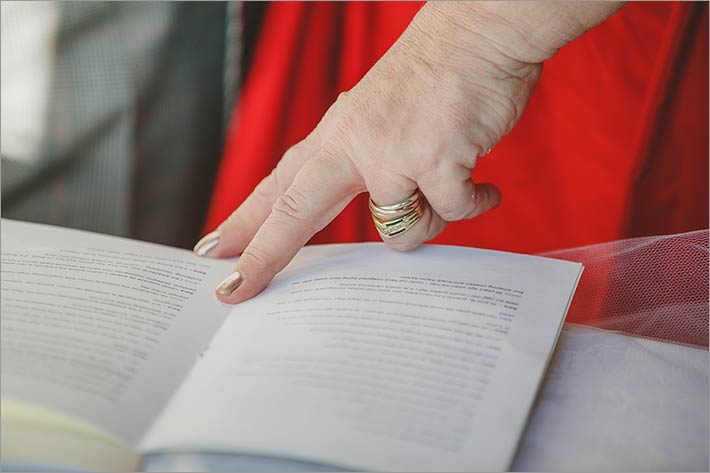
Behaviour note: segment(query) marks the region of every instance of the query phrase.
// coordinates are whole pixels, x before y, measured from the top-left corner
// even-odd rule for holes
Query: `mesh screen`
[[[545,253],[541,256],[583,262],[585,269],[567,317],[567,322],[587,325],[644,337],[708,348],[708,229],[680,234],[637,238]]]

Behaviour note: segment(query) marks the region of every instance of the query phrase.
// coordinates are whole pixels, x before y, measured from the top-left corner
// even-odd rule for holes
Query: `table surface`
[[[707,350],[629,336],[587,327],[566,324],[564,328],[512,466],[513,471],[708,471],[710,436],[708,422],[709,379],[708,374],[709,359]],[[143,469],[150,471],[339,471],[335,466],[248,455],[203,453],[152,454],[145,458]]]

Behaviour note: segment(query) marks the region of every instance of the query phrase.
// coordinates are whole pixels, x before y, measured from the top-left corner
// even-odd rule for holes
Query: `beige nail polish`
[[[219,233],[215,231],[208,234],[198,241],[193,250],[198,256],[207,256],[209,252],[213,249],[219,244],[220,238]]]
[[[243,277],[239,272],[235,271],[226,278],[217,286],[216,291],[219,295],[227,296],[231,295],[243,282]]]

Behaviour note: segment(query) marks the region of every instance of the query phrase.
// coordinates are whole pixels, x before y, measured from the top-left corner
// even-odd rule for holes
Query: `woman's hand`
[[[576,7],[557,7],[560,17],[565,9],[571,19],[563,34],[525,24],[539,19],[541,23],[551,22],[540,9],[554,5],[511,4],[502,9],[496,5],[434,3],[425,5],[404,34],[352,90],[342,93],[308,137],[288,150],[274,170],[218,229],[201,240],[195,249],[198,254],[224,258],[242,254],[235,271],[216,290],[220,301],[237,303],[258,294],[282,270],[313,235],[332,221],[357,194],[367,191],[376,205],[389,205],[404,200],[418,188],[426,198],[421,219],[407,231],[385,241],[396,250],[409,250],[437,236],[449,222],[472,218],[497,206],[502,198],[494,184],[472,182],[471,173],[478,159],[503,138],[520,118],[540,74],[542,61],[553,55],[558,48],[588,28],[572,12]],[[593,8],[609,11],[596,24],[615,10],[607,6]],[[532,8],[532,12],[522,16],[519,11]],[[520,15],[526,21],[512,21]]]

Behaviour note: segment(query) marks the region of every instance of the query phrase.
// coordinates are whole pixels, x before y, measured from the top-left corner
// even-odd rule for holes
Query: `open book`
[[[233,268],[233,262],[197,258],[191,252],[97,234],[2,219],[2,462],[124,470],[138,468],[141,453],[168,450],[236,451],[311,460],[362,470],[437,471],[506,470],[510,465],[582,269],[580,264],[538,257],[458,247],[426,246],[404,255],[390,250],[380,243],[307,246],[261,295],[234,307],[220,303],[213,295],[214,286]]]

